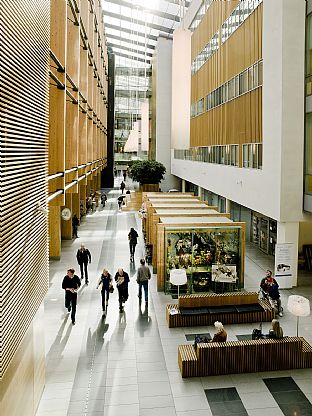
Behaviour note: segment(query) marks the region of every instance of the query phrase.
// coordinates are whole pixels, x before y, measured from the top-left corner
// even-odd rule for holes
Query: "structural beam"
[[[108,46],[112,48],[115,48],[138,54],[146,56],[151,57],[154,55],[150,53],[146,53],[143,51],[139,50],[125,46],[109,43],[107,43]],[[135,46],[135,45],[136,44],[132,45]]]
[[[117,40],[123,42],[129,43],[132,45],[139,45],[137,46],[145,47],[145,45],[147,49],[155,49],[155,46],[150,44],[146,44],[142,42],[134,42],[130,39],[125,37],[117,36],[106,32],[106,39],[109,41],[111,39]]]
[[[135,34],[132,30],[122,27],[108,23],[105,23],[105,28],[107,28],[118,31],[118,32],[122,32],[137,36],[149,39],[153,41],[157,42],[158,37],[153,35],[147,34],[145,35],[144,31],[142,32],[137,32],[136,30]]]
[[[115,4],[135,10],[140,10],[140,11],[155,15],[166,19],[178,22],[180,22],[180,17],[176,15],[174,15],[164,12],[146,7],[144,7],[137,5],[133,5],[133,4],[123,0],[106,0],[107,2]]]
[[[114,55],[117,56],[118,56],[130,59],[131,60],[133,60],[133,56],[131,56],[131,55],[120,52],[114,52]],[[136,61],[143,62],[149,65],[151,64],[151,61],[150,60],[146,60],[146,62],[143,58],[135,57],[134,60]]]
[[[137,19],[133,19],[129,17],[121,15],[120,14],[107,11],[103,11],[105,17],[106,16],[120,20],[123,20],[129,22],[133,24],[140,25],[144,27],[146,26],[153,29],[166,33],[171,34],[173,33],[173,28],[171,28],[164,26],[159,25],[152,23],[146,22],[142,20]],[[132,31],[131,33],[136,33],[136,31]]]

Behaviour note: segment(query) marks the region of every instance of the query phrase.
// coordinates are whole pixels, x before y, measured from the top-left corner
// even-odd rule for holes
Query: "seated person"
[[[281,326],[280,325],[279,321],[277,319],[273,319],[272,322],[272,328],[271,328],[267,337],[269,338],[278,339],[283,338],[283,330]]]
[[[227,332],[225,331],[222,323],[218,321],[217,320],[214,324],[215,327],[217,331],[213,337],[214,338],[210,341],[213,342],[226,342],[227,338]]]

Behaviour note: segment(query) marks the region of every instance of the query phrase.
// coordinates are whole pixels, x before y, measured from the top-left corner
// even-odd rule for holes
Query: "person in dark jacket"
[[[135,247],[136,249],[138,235],[137,231],[133,228],[131,228],[129,233],[128,236],[130,252],[130,260],[133,261],[134,261]]]
[[[128,296],[128,286],[129,280],[130,282],[129,275],[121,268],[120,267],[115,275],[115,279],[118,291],[119,299],[119,311],[123,313],[123,303],[127,302]]]
[[[110,273],[105,269],[104,269],[101,275],[96,288],[98,289],[101,284],[102,307],[103,314],[104,316],[106,315],[109,297],[109,293],[110,286],[112,283],[112,279]]]
[[[120,188],[122,192],[123,195],[125,188],[126,187],[124,182],[122,181],[120,185]]]
[[[145,302],[148,303],[148,281],[151,277],[151,273],[149,267],[145,265],[145,259],[142,258],[140,261],[141,265],[138,269],[137,274],[137,279],[136,279],[139,286],[138,295],[139,299],[143,298],[142,297],[142,287],[144,288]]]
[[[83,245],[85,244],[81,244],[80,248],[78,250],[76,255],[78,263],[80,267],[81,275],[81,279],[85,278],[84,277],[84,271],[86,280],[85,281],[87,285],[88,283],[88,263],[91,263],[91,254],[89,250]]]
[[[62,287],[65,291],[65,306],[70,314],[71,311],[71,316],[72,324],[75,325],[75,320],[77,301],[77,292],[81,285],[81,281],[77,275],[75,275],[75,270],[73,269],[69,269],[63,279],[62,286]]]
[[[77,235],[78,230],[79,220],[76,214],[74,214],[72,218],[72,225],[73,229],[72,234],[73,234],[73,238],[78,238],[78,233]]]

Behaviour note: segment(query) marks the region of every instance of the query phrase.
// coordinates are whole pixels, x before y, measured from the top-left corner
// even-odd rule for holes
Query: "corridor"
[[[247,374],[181,380],[177,362],[177,344],[186,343],[186,334],[214,332],[213,328],[181,328],[169,329],[165,319],[165,304],[173,301],[171,297],[156,291],[155,274],[150,283],[150,293],[148,307],[140,303],[137,295],[136,270],[144,250],[140,221],[135,212],[117,212],[117,198],[121,191],[115,189],[109,192],[106,207],[102,208],[84,218],[78,230],[79,238],[72,241],[62,241],[62,260],[50,262],[50,288],[45,300],[42,321],[45,329],[46,361],[46,386],[36,416],[79,416],[83,415],[128,416],[176,416],[263,415],[270,416],[289,415],[274,398],[263,379],[278,377],[292,378],[308,401],[312,401],[311,369],[287,371],[277,373]],[[92,259],[89,269],[89,285],[82,284],[78,297],[76,325],[72,326],[69,314],[64,307],[64,292],[61,288],[62,280],[68,268],[74,267],[79,276],[76,252],[82,242],[91,251]],[[100,290],[95,289],[102,269],[107,268],[113,277],[120,266],[130,275],[129,296],[124,313],[119,313],[117,289],[111,295],[106,319],[102,317]],[[258,283],[265,270],[255,260],[251,251],[246,258],[246,289],[257,290]],[[255,324],[226,326],[229,340],[236,340],[238,335],[250,334]],[[134,227],[140,235],[135,255],[135,261],[131,264],[127,237],[130,227]],[[281,321],[285,334],[295,334],[296,326],[295,318],[286,312]],[[300,320],[300,334],[311,342],[312,319],[308,317]],[[285,303],[290,291],[283,291],[282,298]],[[311,287],[303,292],[311,300]],[[303,289],[298,288],[290,292],[300,294]],[[264,332],[269,328],[269,324],[264,324]],[[288,401],[293,394],[287,393]],[[309,405],[305,410],[312,411]],[[287,409],[293,408],[288,404]]]

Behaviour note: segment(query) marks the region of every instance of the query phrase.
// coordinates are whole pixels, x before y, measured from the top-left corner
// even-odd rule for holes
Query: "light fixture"
[[[184,269],[171,269],[170,272],[170,283],[174,285],[178,286],[178,299],[179,297],[179,286],[187,283],[187,279],[186,270]]]
[[[293,315],[297,316],[297,337],[298,335],[299,316],[309,316],[310,314],[310,303],[308,299],[302,296],[296,295],[291,295],[290,297],[289,295],[287,307],[288,311],[292,313]]]

